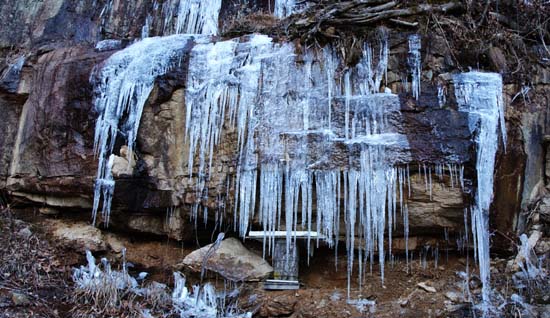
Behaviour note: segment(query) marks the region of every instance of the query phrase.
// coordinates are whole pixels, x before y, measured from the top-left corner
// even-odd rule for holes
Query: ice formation
[[[174,276],[175,285],[172,294],[172,301],[174,308],[180,317],[213,318],[217,317],[238,318],[251,318],[253,313],[243,313],[234,306],[225,307],[224,299],[227,296],[225,292],[220,293],[216,291],[213,285],[208,283],[202,286],[197,285],[193,286],[191,292],[186,286],[186,278],[181,274],[175,271]]]
[[[211,34],[216,35],[218,32],[218,18],[221,7],[222,0],[179,0],[178,15],[175,29],[175,33],[180,34]]]
[[[291,15],[292,14],[296,4],[296,0],[275,0],[274,7],[274,14],[276,17],[283,18]]]
[[[213,42],[204,37],[197,37],[189,56],[189,67],[185,97],[186,105],[185,143],[188,148],[187,171],[198,201],[193,208],[193,217],[196,222],[200,210],[206,222],[209,212],[200,200],[208,197],[208,183],[216,149],[222,141],[223,129],[236,129],[238,151],[236,176],[226,189],[235,188],[234,225],[240,236],[246,237],[253,217],[257,217],[264,232],[264,254],[271,254],[275,246],[275,231],[286,231],[286,254],[293,252],[297,231],[316,232],[320,235],[306,238],[309,257],[311,245],[321,240],[337,249],[341,230],[345,228],[346,246],[348,254],[348,283],[355,268],[361,285],[368,269],[378,262],[383,281],[386,258],[392,260],[392,237],[399,216],[403,219],[407,263],[409,259],[407,238],[409,234],[407,199],[411,194],[408,139],[397,131],[393,122],[401,117],[399,97],[389,92],[380,93],[387,67],[389,51],[387,39],[382,37],[375,51],[369,43],[364,44],[362,57],[355,67],[346,66],[334,49],[328,46],[321,50],[308,49],[300,56],[292,43],[275,43],[265,35],[252,35],[247,38]],[[97,75],[95,108],[99,115],[96,127],[95,149],[99,159],[94,206],[94,220],[103,196],[103,218],[108,220],[114,184],[109,163],[117,136],[125,137],[131,155],[143,108],[157,78],[178,65],[190,36],[177,35],[161,38],[147,38],[113,55]],[[505,141],[501,80],[498,75],[472,72],[455,76],[456,92],[460,110],[469,113],[472,132],[476,132],[478,185],[472,223],[484,285],[484,298],[489,287],[487,215],[492,196],[492,175],[498,135],[496,130],[500,119],[501,135]],[[432,165],[418,164],[418,174],[423,177],[430,199],[433,182],[446,182],[451,187],[464,187],[464,168],[451,162]],[[414,34],[409,40],[413,95],[418,99],[420,92],[420,38]],[[348,166],[334,165],[335,147],[347,150]],[[437,247],[431,248],[434,259],[440,255]],[[396,148],[402,155],[395,156]],[[340,226],[341,217],[346,223]]]
[[[419,34],[414,34],[409,36],[409,53],[408,60],[411,76],[411,86],[412,93],[414,98],[418,100],[421,90],[421,51],[420,53],[421,45],[421,38]]]
[[[161,1],[155,0],[152,5],[152,9],[148,13],[141,31],[141,39],[151,36],[152,26],[160,26],[161,30],[157,30],[156,34],[162,35],[183,34],[191,34],[214,35],[218,35],[218,21],[221,8],[222,0],[171,0]],[[161,21],[156,21],[157,16],[163,19]],[[104,10],[108,10],[110,5],[108,3]]]
[[[548,278],[548,270],[543,267],[543,257],[538,258],[529,239],[526,234],[522,234],[520,237],[521,244],[518,253],[520,262],[519,260],[518,264],[521,272],[514,273],[513,280],[517,288],[521,290],[528,290],[534,287],[543,287]]]
[[[95,223],[101,197],[103,197],[102,213],[104,222],[108,224],[110,212],[111,201],[115,185],[112,177],[111,170],[113,159],[112,155],[117,137],[121,136],[126,140],[128,147],[128,156],[132,156],[132,151],[137,134],[144,105],[152,90],[156,79],[175,67],[180,66],[182,54],[190,37],[180,35],[158,38],[148,38],[136,43],[125,49],[114,54],[106,61],[104,66],[92,76],[91,80],[95,86],[94,110],[98,113],[95,130],[94,151],[98,158],[98,169],[94,195],[93,212],[93,219]]]
[[[4,70],[4,72],[0,74],[0,81],[7,80],[11,78],[18,78],[24,65],[26,59],[24,55],[23,55],[21,56],[20,56]]]
[[[187,109],[186,136],[189,147],[188,173],[198,179],[195,183],[199,198],[204,196],[215,147],[220,141],[225,117],[238,133],[239,161],[236,180],[235,221],[238,233],[244,237],[248,231],[250,220],[255,213],[256,191],[259,191],[258,217],[264,231],[264,252],[271,254],[275,245],[275,231],[286,230],[286,252],[292,252],[298,230],[317,231],[329,246],[336,245],[340,231],[339,216],[345,214],[349,273],[353,272],[356,227],[360,229],[359,236],[365,240],[358,259],[359,273],[363,275],[364,263],[370,260],[372,266],[376,250],[383,278],[385,257],[384,242],[386,236],[391,240],[398,209],[397,202],[402,203],[404,184],[408,177],[403,169],[398,169],[393,159],[386,155],[387,147],[408,148],[407,137],[394,132],[387,116],[399,114],[399,101],[396,95],[389,93],[378,93],[387,68],[388,46],[386,38],[380,41],[380,51],[375,64],[371,47],[365,44],[363,57],[356,67],[347,69],[342,79],[335,79],[335,71],[341,61],[332,49],[326,48],[319,54],[309,50],[299,58],[292,44],[274,44],[267,36],[255,35],[245,42],[233,40],[211,43],[199,43],[192,49],[186,97]],[[351,166],[343,169],[330,166],[331,148],[338,143],[349,149]],[[308,141],[313,138],[318,141],[312,150]],[[307,237],[308,256],[312,239]],[[312,213],[315,199],[318,211]],[[344,125],[334,118],[345,118]],[[198,170],[194,171],[196,158],[198,158]],[[341,211],[341,200],[347,203]],[[321,109],[316,105],[327,105]]]
[[[86,251],[87,265],[74,269],[72,278],[75,283],[75,294],[85,298],[84,300],[102,308],[116,308],[120,306],[124,296],[134,298],[141,296],[146,298],[150,295],[154,295],[158,299],[168,298],[171,302],[170,306],[180,317],[213,318],[217,317],[238,318],[252,318],[252,313],[240,311],[235,302],[228,302],[229,298],[236,298],[240,292],[236,289],[230,292],[225,291],[219,292],[210,284],[192,286],[192,290],[187,289],[185,276],[178,272],[174,272],[174,288],[171,294],[171,299],[167,294],[167,286],[156,282],[146,285],[142,282],[148,274],[143,272],[139,274],[137,279],[129,274],[125,257],[125,250],[123,250],[123,261],[121,270],[112,269],[108,259],[102,258],[99,265],[90,251]],[[144,309],[144,316],[150,315],[150,309]]]
[[[504,104],[502,94],[502,79],[500,75],[495,73],[469,72],[455,75],[453,79],[455,86],[455,94],[460,111],[469,112],[469,128],[475,136],[475,140],[477,147],[476,167],[477,177],[477,186],[475,192],[475,203],[471,208],[471,218],[473,238],[476,245],[476,252],[482,284],[483,311],[487,312],[490,301],[490,268],[489,215],[493,194],[493,176],[495,165],[495,157],[499,141],[498,127],[500,124],[500,133],[504,146],[506,142],[506,128],[504,122]]]
[[[115,50],[120,49],[122,46],[122,42],[121,40],[113,39],[107,39],[98,42],[95,47],[95,50],[99,52]]]

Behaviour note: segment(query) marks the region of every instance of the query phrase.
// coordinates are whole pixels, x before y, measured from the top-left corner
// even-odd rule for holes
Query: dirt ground
[[[468,285],[472,299],[478,301],[481,287],[471,263],[471,257],[452,251],[440,251],[436,266],[434,258],[429,253],[425,260],[416,254],[407,265],[403,255],[397,255],[394,262],[386,262],[385,279],[382,283],[378,263],[366,267],[361,290],[358,285],[357,260],[354,269],[350,297],[351,301],[366,300],[375,306],[350,304],[347,295],[347,265],[344,246],[336,264],[333,250],[321,246],[311,258],[309,267],[304,259],[300,265],[300,291],[264,291],[260,283],[241,285],[240,303],[242,307],[255,313],[255,317],[467,317],[474,317],[473,306],[464,296],[465,281],[462,275],[468,262],[472,274]],[[75,309],[86,305],[71,297],[73,289],[71,275],[72,269],[84,263],[85,259],[83,255],[51,239],[44,230],[43,224],[45,217],[29,213],[14,213],[4,210],[0,216],[0,239],[5,243],[0,245],[0,317],[77,317]],[[167,240],[149,238],[145,241],[127,237],[122,240],[126,244],[128,261],[134,265],[132,272],[146,271],[150,273],[149,279],[172,285],[172,268],[195,247]],[[507,260],[492,256],[492,279],[494,287],[500,294],[509,296],[512,292],[510,275],[505,273]],[[211,282],[223,289],[223,278],[210,275]],[[117,254],[107,252],[102,255],[112,260],[112,264],[117,264]],[[519,317],[519,310],[510,308],[508,317]],[[249,249],[261,251],[258,244],[248,243]],[[111,317],[130,317],[131,315],[112,313]],[[537,311],[531,317],[545,317]],[[544,298],[541,303],[549,303]],[[195,277],[189,276],[191,282]]]

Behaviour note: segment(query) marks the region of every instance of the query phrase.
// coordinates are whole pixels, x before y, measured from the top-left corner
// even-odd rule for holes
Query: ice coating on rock
[[[26,59],[24,55],[22,55],[15,59],[14,62],[9,65],[5,71],[1,74],[0,75],[0,81],[2,81],[8,78],[12,78],[17,77],[19,76],[24,65]]]
[[[22,70],[26,60],[25,56],[22,55],[11,61],[9,60],[5,61],[10,64],[0,72],[0,89],[7,90],[5,91],[16,93],[18,89],[20,83]]]
[[[105,63],[102,68],[93,75],[91,80],[95,87],[94,109],[98,114],[95,130],[94,151],[98,159],[98,169],[94,195],[93,218],[95,224],[101,196],[103,196],[104,201],[102,212],[104,223],[108,224],[110,212],[110,203],[114,189],[114,183],[111,173],[114,146],[117,138],[122,137],[126,140],[128,147],[128,156],[131,156],[144,106],[154,85],[156,79],[176,67],[180,65],[182,55],[190,37],[179,35],[164,37],[147,38],[132,45],[127,48],[112,55]]]
[[[121,40],[113,39],[107,39],[98,42],[95,47],[95,50],[99,51],[99,52],[115,50],[120,49],[122,46],[122,42]]]
[[[499,141],[498,127],[500,122],[500,132],[504,145],[506,141],[506,129],[504,123],[504,106],[502,94],[502,75],[495,73],[469,72],[455,75],[453,78],[457,103],[460,111],[469,112],[469,128],[475,135],[475,141],[477,148],[476,162],[477,184],[475,195],[475,203],[472,207],[472,229],[482,284],[483,311],[487,313],[490,303],[490,289],[489,218],[490,207],[493,197],[493,182],[495,163],[495,157]]]

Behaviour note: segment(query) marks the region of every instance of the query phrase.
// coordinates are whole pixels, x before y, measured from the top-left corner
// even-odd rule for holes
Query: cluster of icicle
[[[296,0],[275,0],[274,7],[274,15],[279,18],[283,18],[289,16],[293,13],[296,4]]]
[[[164,2],[162,6],[155,0],[153,4],[153,11],[161,10],[164,17],[164,27],[163,34],[186,34],[148,39],[153,16],[148,15],[142,31],[142,40],[119,52],[110,57],[100,71],[93,75],[91,81],[96,90],[94,109],[99,115],[96,123],[94,145],[94,152],[99,159],[98,170],[94,192],[93,221],[95,225],[101,198],[103,198],[102,211],[102,218],[105,224],[109,223],[111,203],[115,185],[111,171],[114,159],[113,150],[117,137],[121,134],[127,141],[129,157],[133,155],[132,150],[135,142],[143,108],[156,79],[177,67],[181,67],[181,60],[184,48],[190,38],[189,34],[215,35],[218,31],[218,18],[221,7],[221,0],[172,0]],[[105,40],[98,49],[105,49],[121,44],[116,40]],[[101,13],[102,19],[106,19],[112,8],[112,1],[108,1]],[[177,22],[171,21],[177,15]]]
[[[205,196],[207,177],[211,167],[215,148],[220,141],[226,116],[238,132],[239,162],[236,180],[235,223],[241,236],[245,237],[256,208],[256,194],[259,189],[259,219],[265,233],[264,252],[272,253],[275,230],[282,229],[281,220],[283,216],[287,234],[287,253],[297,241],[292,235],[300,227],[310,233],[315,227],[330,247],[338,242],[341,212],[346,216],[350,273],[353,267],[356,221],[362,230],[358,235],[365,240],[365,255],[359,254],[359,266],[368,259],[373,260],[375,250],[379,250],[380,269],[383,274],[385,228],[389,228],[388,239],[395,225],[397,202],[402,203],[406,169],[397,168],[384,152],[387,146],[409,147],[406,137],[393,132],[388,122],[388,114],[399,113],[399,101],[396,95],[389,93],[378,93],[387,68],[388,46],[386,38],[381,39],[377,64],[373,58],[373,49],[366,43],[362,59],[356,67],[346,69],[340,77],[336,70],[343,65],[331,46],[317,52],[307,51],[299,62],[292,43],[274,44],[267,36],[255,35],[245,42],[231,40],[214,43],[197,43],[191,52],[188,87],[186,95],[187,118],[186,123],[186,138],[189,148],[188,169],[191,176],[198,157],[198,179],[195,190]],[[334,142],[340,142],[359,152],[355,165],[346,169],[315,167],[327,161]],[[307,139],[317,137],[321,139],[315,151],[322,156],[314,160]],[[315,188],[317,212],[315,219],[312,211]],[[341,211],[341,200],[347,204]],[[310,237],[307,241],[309,255]]]
[[[154,0],[152,9],[148,14],[142,27],[141,38],[146,38],[150,36],[151,30],[153,25],[158,25],[162,29],[157,32],[163,35],[182,34],[193,34],[214,35],[218,35],[218,20],[222,4],[222,0],[172,0],[162,1]],[[155,20],[158,17],[163,18],[157,24]]]
[[[148,13],[143,26],[141,37],[145,38],[150,36],[152,25],[155,24],[155,17],[159,16],[163,19],[160,22],[162,30],[162,35],[179,34],[193,34],[216,35],[218,34],[219,15],[222,4],[222,0],[169,0],[159,3],[159,1],[155,0],[152,7],[152,11]],[[273,13],[277,18],[284,18],[296,12],[297,6],[295,0],[275,0],[274,4]],[[107,3],[104,12],[110,10],[112,4]]]
[[[493,176],[495,165],[495,158],[499,142],[499,125],[500,127],[500,134],[504,147],[506,143],[506,129],[504,119],[504,104],[502,94],[502,79],[500,75],[495,73],[469,72],[455,75],[453,79],[455,87],[455,94],[459,110],[469,114],[469,127],[475,139],[477,153],[476,158],[477,186],[475,192],[475,203],[471,208],[471,223],[476,257],[479,267],[482,284],[483,312],[489,312],[491,291],[490,284],[490,254],[489,249],[490,245],[489,220],[490,207],[493,197]]]
[[[181,59],[183,50],[189,39],[189,36],[175,35],[161,38],[148,38],[136,43],[131,46],[112,55],[101,69],[96,71],[92,76],[91,80],[95,88],[94,110],[99,114],[96,122],[94,144],[94,150],[99,162],[95,188],[93,208],[93,220],[95,224],[101,198],[103,198],[102,211],[102,216],[105,223],[109,223],[110,210],[115,184],[111,170],[114,158],[113,154],[114,146],[118,136],[121,135],[126,139],[128,147],[128,156],[132,156],[132,150],[136,139],[143,108],[152,90],[156,79],[176,67],[181,67]]]
[[[149,298],[153,297],[159,301],[166,301],[166,304],[155,304],[169,307],[171,311],[181,317],[214,318],[218,317],[237,318],[251,317],[252,313],[244,313],[238,310],[234,304],[226,304],[226,297],[234,297],[238,295],[238,289],[231,292],[217,292],[212,284],[206,284],[202,286],[194,285],[190,291],[186,286],[186,278],[180,273],[174,272],[174,287],[170,297],[168,293],[168,286],[155,282],[147,285],[143,283],[148,273],[141,272],[136,279],[129,274],[123,251],[123,262],[121,270],[112,269],[108,259],[102,258],[100,264],[96,264],[96,261],[90,251],[86,251],[87,265],[73,270],[73,280],[75,284],[76,294],[93,304],[113,308],[119,308],[124,296]],[[142,316],[147,317],[152,317],[150,309],[143,309]]]

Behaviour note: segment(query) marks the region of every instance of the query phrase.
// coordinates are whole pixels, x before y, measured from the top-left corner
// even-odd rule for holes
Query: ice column
[[[504,106],[502,94],[502,79],[500,75],[495,73],[470,72],[455,75],[453,79],[455,84],[455,94],[459,110],[469,113],[469,128],[475,135],[475,140],[477,148],[476,164],[477,178],[477,188],[475,194],[475,204],[472,208],[472,229],[477,248],[477,255],[480,272],[480,276],[483,286],[482,291],[484,313],[490,304],[490,284],[489,221],[490,207],[493,197],[493,177],[495,165],[495,157],[498,145],[498,127],[500,122],[500,131],[504,145],[506,141],[506,130],[504,120]]]

